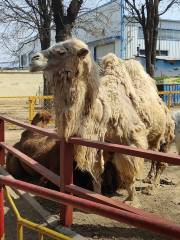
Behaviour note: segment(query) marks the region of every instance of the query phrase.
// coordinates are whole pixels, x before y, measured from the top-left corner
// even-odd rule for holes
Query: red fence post
[[[0,142],[4,142],[4,120],[0,119]],[[5,153],[3,148],[1,146],[0,149],[0,164],[1,166],[5,164]]]
[[[0,184],[0,240],[4,240],[4,201],[3,192],[3,188]]]
[[[60,190],[61,192],[65,192],[65,186],[73,183],[73,144],[67,143],[65,141],[61,141],[60,146]],[[71,206],[67,206],[61,205],[60,208],[60,223],[65,226],[69,227],[72,225],[73,219],[73,209]]]

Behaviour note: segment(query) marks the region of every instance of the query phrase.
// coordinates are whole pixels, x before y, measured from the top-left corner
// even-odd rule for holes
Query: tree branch
[[[76,18],[83,3],[83,0],[72,0],[67,10],[67,18],[70,24],[71,22],[71,24],[74,23]]]

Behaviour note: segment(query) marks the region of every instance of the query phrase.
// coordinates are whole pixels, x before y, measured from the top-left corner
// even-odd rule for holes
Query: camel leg
[[[97,152],[96,158],[97,160],[94,165],[93,178],[93,186],[94,192],[101,194],[101,190],[102,178],[102,174],[104,171],[104,160],[103,151],[101,150],[102,151],[97,151]]]
[[[149,172],[147,176],[143,181],[145,183],[152,183],[153,179],[153,177],[155,173],[156,162],[154,161],[151,162],[151,167]]]
[[[100,178],[98,181],[94,179],[93,182],[93,186],[94,192],[99,193],[97,194],[101,194],[101,183]]]
[[[167,163],[160,162],[156,162],[156,168],[154,180],[154,185],[157,186],[160,184],[160,178],[163,172],[166,168],[168,165]]]
[[[125,185],[125,187],[128,193],[128,197],[124,200],[127,201],[134,201],[136,196],[136,192],[134,184],[135,183],[129,182],[130,183],[126,182]]]
[[[160,178],[163,172],[166,168],[168,165],[167,163],[159,162],[154,162],[154,179],[151,181],[152,185],[150,186],[148,186],[142,191],[144,194],[151,195],[153,194],[157,186],[159,186],[160,182]]]
[[[156,162],[156,167],[154,179],[154,185],[157,186],[160,184],[160,178],[163,172],[166,168],[168,165],[167,163],[161,162],[157,161],[159,162]],[[170,147],[171,146],[167,143],[163,143],[165,144],[161,144],[160,148],[160,152],[162,152],[167,153]]]
[[[141,171],[142,166],[142,162],[143,160],[141,159],[129,156],[123,154],[115,153],[114,155],[113,162],[116,167],[119,177],[124,185],[128,193],[128,196],[125,201],[134,201],[135,197],[135,192],[136,194],[135,187],[135,180],[138,176],[138,172]]]

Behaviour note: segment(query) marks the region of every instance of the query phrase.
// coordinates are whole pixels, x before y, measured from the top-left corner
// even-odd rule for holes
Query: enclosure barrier
[[[58,240],[60,239],[65,240],[69,240],[73,239],[69,237],[55,231],[48,228],[35,223],[26,219],[21,216],[8,190],[6,186],[5,188],[5,194],[7,197],[9,203],[16,217],[17,221],[17,238],[18,240],[22,240],[24,239],[23,232],[23,228],[25,227],[32,230],[37,232],[38,234],[38,240],[43,240],[45,235],[46,236],[47,236],[51,238],[51,239]]]
[[[1,116],[2,114],[5,115],[13,116],[18,116],[19,120],[23,121],[27,121],[31,122],[33,118],[37,111],[42,110],[47,110],[53,114],[53,97],[51,96],[14,96],[12,97],[0,97],[0,102]]]
[[[174,103],[173,98],[178,98],[176,102],[176,104],[180,105],[180,91],[159,91],[158,94],[164,97],[163,102],[164,100],[168,107],[169,108],[173,107]]]
[[[45,110],[52,111],[53,107],[53,96],[30,96],[29,99],[29,121],[31,122],[37,110],[41,109]],[[37,108],[39,109],[36,110],[36,108]],[[37,107],[38,106],[40,107]]]
[[[4,165],[4,150],[7,150],[24,162],[33,169],[55,184],[60,187],[60,192],[43,188],[29,183],[13,179],[7,176],[0,176],[0,220],[1,218],[0,227],[0,240],[4,233],[3,195],[2,187],[5,185],[26,191],[60,203],[60,220],[63,225],[68,226],[72,225],[73,215],[73,208],[77,208],[84,211],[97,214],[140,228],[148,230],[168,236],[172,239],[180,239],[180,226],[170,221],[148,212],[129,206],[124,203],[95,193],[81,188],[77,186],[73,185],[73,157],[72,153],[74,144],[111,151],[119,152],[125,154],[136,156],[153,160],[166,162],[171,164],[180,165],[180,157],[174,154],[168,154],[146,150],[132,148],[132,147],[115,144],[86,140],[78,138],[70,138],[68,142],[58,138],[57,134],[51,130],[41,128],[13,120],[13,119],[0,116],[0,164]],[[46,135],[57,140],[57,144],[60,144],[60,177],[44,167],[37,163],[32,159],[14,148],[4,143],[4,121],[6,121],[36,132]],[[75,194],[76,196],[70,195]]]
[[[4,115],[12,116],[13,117],[17,115],[18,115],[19,120],[24,121],[31,122],[36,113],[41,110],[45,110],[49,111],[52,115],[54,115],[53,104],[54,104],[53,100],[53,96],[16,96],[14,97],[0,97],[0,102],[1,116],[4,111]],[[176,104],[180,105],[180,91],[158,91],[159,95],[163,97],[163,99],[169,108],[173,107],[175,105],[174,102],[176,102]],[[10,124],[8,128],[12,128]]]

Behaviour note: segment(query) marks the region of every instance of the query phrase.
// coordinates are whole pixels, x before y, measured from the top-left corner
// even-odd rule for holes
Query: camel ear
[[[81,48],[78,52],[77,54],[79,58],[80,58],[84,59],[85,57],[89,52],[89,50],[85,48]]]

